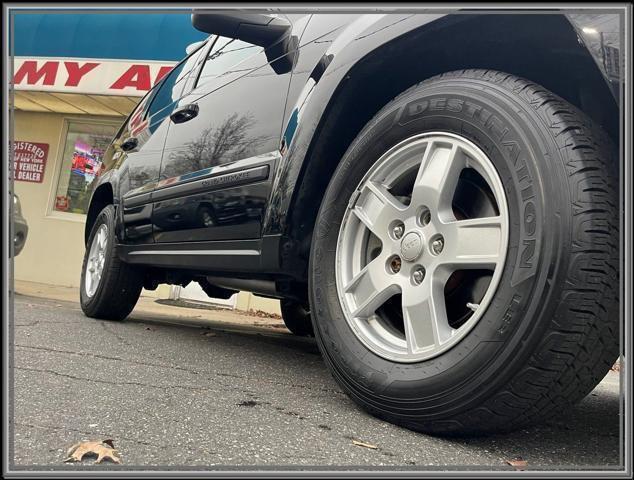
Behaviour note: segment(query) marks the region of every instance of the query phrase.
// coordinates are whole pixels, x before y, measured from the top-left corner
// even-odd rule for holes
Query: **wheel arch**
[[[86,218],[84,236],[85,244],[87,244],[89,236],[98,215],[107,205],[114,204],[114,193],[112,185],[110,182],[104,182],[96,188],[92,196]]]
[[[282,257],[282,264],[294,264],[293,270],[297,272],[297,260],[307,266],[312,234],[320,204],[333,172],[347,148],[364,126],[382,107],[407,88],[440,73],[471,68],[498,70],[525,78],[541,85],[570,102],[603,126],[617,144],[619,128],[618,107],[610,89],[591,55],[579,41],[576,31],[563,14],[506,15],[462,15],[458,22],[453,14],[423,26],[382,45],[363,57],[351,67],[330,98],[306,151],[289,206],[283,234],[291,242],[293,254]]]

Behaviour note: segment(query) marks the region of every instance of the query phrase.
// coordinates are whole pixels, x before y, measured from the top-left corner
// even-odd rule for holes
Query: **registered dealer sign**
[[[29,141],[16,141],[13,143],[14,161],[14,179],[20,181],[39,183],[43,181],[45,167],[49,148],[49,144],[28,142]]]

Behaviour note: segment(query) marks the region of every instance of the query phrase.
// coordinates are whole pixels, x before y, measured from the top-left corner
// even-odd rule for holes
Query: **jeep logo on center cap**
[[[403,238],[401,242],[401,257],[408,261],[413,261],[417,259],[421,254],[423,250],[423,242],[421,237],[419,233],[415,232],[408,232]]]

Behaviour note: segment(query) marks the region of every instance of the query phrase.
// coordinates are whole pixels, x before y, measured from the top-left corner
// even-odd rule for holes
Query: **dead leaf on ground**
[[[353,439],[352,442],[354,445],[366,448],[373,449],[378,449],[378,446],[364,442],[356,440]]]
[[[253,316],[263,318],[270,318],[279,319],[281,320],[282,318],[279,314],[275,313],[271,313],[260,310],[251,309],[246,312],[244,312],[245,314],[249,316]]]
[[[115,463],[121,463],[113,444],[113,440],[109,439],[106,439],[102,441],[85,441],[74,444],[67,452],[67,457],[63,462],[81,462],[85,455],[97,456],[95,463],[100,463],[104,460],[107,459]]]
[[[526,469],[527,465],[528,465],[526,460],[525,460],[520,457],[517,458],[513,460],[507,460],[506,463],[513,467],[517,470],[521,471]]]
[[[208,331],[200,333],[205,336],[212,337],[218,336],[216,335],[218,334],[212,331]]]

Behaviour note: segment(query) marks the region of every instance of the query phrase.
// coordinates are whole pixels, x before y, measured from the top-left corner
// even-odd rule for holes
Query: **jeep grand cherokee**
[[[198,282],[211,297],[227,298],[239,289],[281,300],[283,319],[294,333],[315,336],[326,363],[341,387],[368,412],[404,426],[426,432],[488,432],[509,430],[560,412],[590,392],[606,373],[619,354],[619,212],[618,167],[620,62],[618,14],[436,13],[277,14],[193,12],[192,25],[209,34],[144,97],[121,128],[105,155],[105,171],[94,184],[85,230],[86,251],[81,280],[81,306],[89,317],[120,320],[130,314],[143,288]]]

